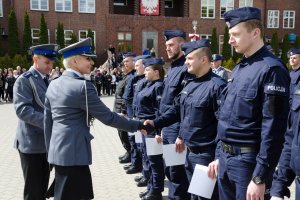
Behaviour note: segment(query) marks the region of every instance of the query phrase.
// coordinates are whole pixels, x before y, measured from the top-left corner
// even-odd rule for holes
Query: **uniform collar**
[[[252,55],[251,56],[246,58],[244,55],[241,61],[241,63],[246,63],[253,60],[258,56],[263,54],[263,52],[267,52],[265,51],[269,52],[266,46],[265,45],[262,47]]]
[[[194,78],[195,81],[200,82],[207,80],[210,76],[211,78],[212,73],[213,75],[212,69],[208,69],[210,70],[205,74],[203,76]]]
[[[158,80],[151,81],[147,81],[147,85],[148,87],[155,84],[157,82],[162,82],[162,79],[156,79]]]
[[[66,71],[74,73],[79,77],[82,77],[83,79],[83,75],[77,71],[70,68],[67,68]]]
[[[181,56],[181,57],[176,60],[175,60],[171,63],[171,67],[175,67],[182,66],[184,65],[185,61],[186,60],[184,55]]]
[[[31,68],[35,73],[40,75],[43,80],[46,76],[47,75],[44,75],[37,70],[35,66],[32,66]]]

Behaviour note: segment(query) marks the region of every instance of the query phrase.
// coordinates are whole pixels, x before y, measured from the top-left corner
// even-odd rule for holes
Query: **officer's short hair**
[[[207,57],[209,62],[213,61],[212,60],[212,53],[210,48],[206,47],[203,47],[195,50],[197,54],[201,56],[205,56]]]
[[[264,30],[263,25],[261,21],[256,19],[250,19],[252,20],[245,21],[244,24],[248,32],[249,32],[255,29],[256,28],[260,29],[260,37],[263,38],[264,34]]]

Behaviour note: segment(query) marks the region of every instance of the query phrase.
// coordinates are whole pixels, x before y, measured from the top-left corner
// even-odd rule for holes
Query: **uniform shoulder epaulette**
[[[31,71],[26,71],[28,72],[23,73],[23,75],[25,78],[29,78],[30,76],[34,76],[33,75]]]
[[[284,67],[285,69],[285,64],[279,59],[275,59],[271,57],[265,57],[264,60],[266,63],[266,64],[269,68],[278,67]]]
[[[224,79],[217,75],[214,75],[211,80],[219,86],[221,86],[227,83],[226,82]]]

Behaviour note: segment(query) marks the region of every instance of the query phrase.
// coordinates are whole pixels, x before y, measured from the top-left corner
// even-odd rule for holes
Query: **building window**
[[[71,38],[73,31],[74,30],[64,30],[64,36],[65,46],[67,46],[71,44]]]
[[[215,0],[201,0],[201,17],[204,18],[215,18]]]
[[[222,54],[224,41],[224,35],[219,35],[219,54]]]
[[[130,32],[118,32],[118,52],[131,52],[132,50],[132,33]]]
[[[295,27],[295,11],[290,11],[286,10],[284,11],[283,12],[283,28],[292,29]]]
[[[207,39],[211,40],[211,34],[200,34],[200,39]]]
[[[279,10],[268,10],[268,21],[267,28],[279,28]]]
[[[220,18],[224,18],[224,13],[228,11],[233,9],[234,7],[234,0],[221,0],[220,5]]]
[[[95,13],[95,0],[79,0],[79,12],[82,13]]]
[[[62,12],[72,12],[72,0],[56,0],[55,3],[55,11]]]
[[[173,0],[165,0],[165,8],[173,8]]]
[[[49,9],[49,5],[48,0],[31,0],[30,2],[31,10],[37,10],[48,11]]]
[[[88,36],[88,30],[79,30],[79,41],[81,41],[87,38]],[[94,38],[93,39],[95,48],[96,46],[96,32],[95,31],[91,31],[93,32],[93,36]],[[96,52],[96,49],[95,50]]]
[[[114,1],[114,6],[127,6],[127,0],[114,0],[113,3]]]
[[[253,7],[253,0],[239,0],[239,7]]]
[[[3,5],[2,0],[0,0],[0,17],[3,17]]]
[[[40,29],[33,28],[32,30],[31,28],[32,43],[34,45],[40,44],[39,41],[39,39]],[[48,28],[48,41],[50,41],[50,33]]]

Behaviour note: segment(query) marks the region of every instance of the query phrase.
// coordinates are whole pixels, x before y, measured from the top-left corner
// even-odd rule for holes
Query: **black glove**
[[[144,130],[148,133],[151,133],[155,131],[155,128],[149,124],[145,125],[144,126],[143,121],[140,121],[139,125],[138,130]]]

